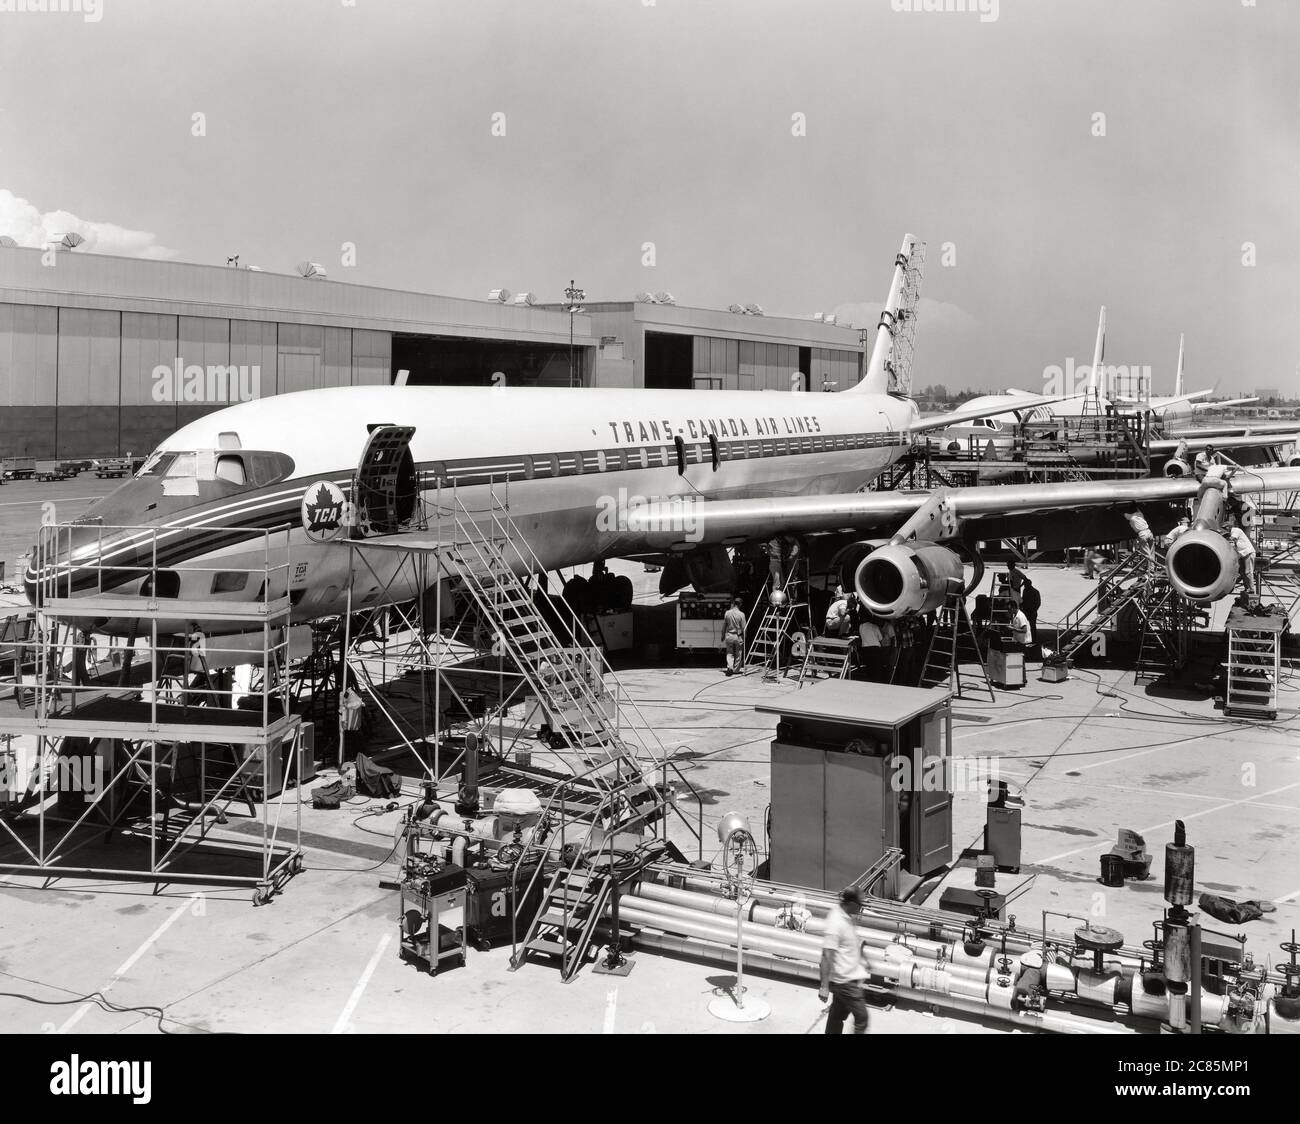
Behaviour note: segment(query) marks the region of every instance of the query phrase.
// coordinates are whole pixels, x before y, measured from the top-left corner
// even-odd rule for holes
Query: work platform
[[[301,869],[301,801],[284,795],[303,778],[303,723],[288,707],[289,540],[288,531],[235,528],[260,546],[265,564],[240,571],[228,564],[222,571],[260,584],[261,597],[244,603],[162,597],[164,571],[157,564],[159,538],[169,532],[160,527],[100,527],[100,535],[136,542],[135,562],[104,566],[103,551],[68,562],[80,524],[43,526],[35,554],[38,608],[10,652],[12,673],[0,712],[0,871],[52,880],[85,877],[252,888],[254,904],[263,904]],[[191,620],[261,635],[261,686],[236,702],[236,690],[210,670],[209,659],[221,651],[221,638],[166,631]],[[117,622],[128,630],[102,662],[100,642],[81,628],[89,620]],[[237,807],[261,830],[255,843],[222,831]],[[148,674],[131,673],[141,631],[147,631]],[[75,582],[86,586],[83,597],[66,595]],[[141,593],[132,597],[119,589],[138,582]]]

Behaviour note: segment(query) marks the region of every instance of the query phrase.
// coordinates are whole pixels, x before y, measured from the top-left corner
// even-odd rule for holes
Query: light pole
[[[565,291],[568,312],[570,316],[569,382],[569,387],[574,387],[575,379],[574,322],[573,318],[576,313],[584,311],[580,303],[585,299],[585,292],[576,286],[575,282],[571,279],[570,284]]]

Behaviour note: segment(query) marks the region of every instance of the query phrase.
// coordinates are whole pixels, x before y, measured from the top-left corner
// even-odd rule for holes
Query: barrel
[[[1124,857],[1120,855],[1104,854],[1100,858],[1100,882],[1104,885],[1110,887],[1120,887],[1124,885]]]

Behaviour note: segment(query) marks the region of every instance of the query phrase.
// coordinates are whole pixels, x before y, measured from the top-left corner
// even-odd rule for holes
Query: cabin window
[[[239,571],[223,571],[213,575],[211,586],[211,594],[242,592],[248,583],[248,573]]]

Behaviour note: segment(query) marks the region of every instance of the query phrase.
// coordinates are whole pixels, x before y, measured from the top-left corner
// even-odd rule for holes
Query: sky
[[[1045,368],[1090,362],[1099,305],[1108,306],[1107,362],[1150,367],[1156,393],[1172,388],[1179,333],[1185,333],[1187,389],[1300,391],[1300,2],[1286,0],[428,0],[0,0],[0,231],[29,246],[75,228],[90,251],[223,264],[228,257],[284,273],[304,259],[322,263],[332,279],[481,299],[498,286],[557,302],[572,277],[592,300],[629,300],[637,290],[670,290],[680,304],[711,308],[756,301],[770,314],[836,313],[861,327],[872,325],[905,232],[928,242],[913,385],[1041,389]]]

